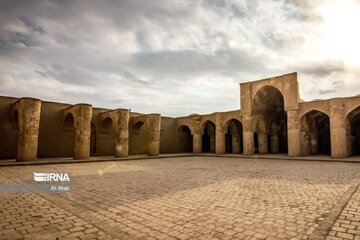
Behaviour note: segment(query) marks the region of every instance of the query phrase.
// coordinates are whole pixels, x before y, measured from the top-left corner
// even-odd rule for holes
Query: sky
[[[240,109],[240,83],[298,71],[300,98],[308,100],[357,95],[360,91],[360,0],[198,0],[120,0],[88,1],[64,0],[60,1],[0,0],[0,96],[35,97],[47,101],[54,101],[74,104],[79,103],[88,103],[94,106],[112,109],[119,108],[131,108],[133,112],[156,113],[173,117]]]

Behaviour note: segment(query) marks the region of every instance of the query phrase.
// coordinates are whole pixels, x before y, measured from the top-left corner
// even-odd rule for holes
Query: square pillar
[[[199,133],[194,133],[193,136],[193,153],[201,153],[202,151],[202,135]]]
[[[287,135],[288,141],[288,156],[294,156],[292,157],[300,156],[301,154],[301,131],[300,127],[299,114],[297,110],[295,111],[287,111],[287,117],[288,137]]]
[[[240,135],[232,135],[232,153],[240,153],[241,151],[241,140]]]
[[[255,151],[254,142],[254,135],[253,124],[252,120],[253,120],[252,116],[244,116],[243,119],[244,124],[243,129],[243,149],[244,155],[253,155]]]
[[[258,137],[259,153],[262,154],[267,154],[268,152],[268,141],[267,134],[265,133],[260,133],[259,132]]]
[[[273,153],[279,153],[279,136],[277,134],[273,134],[272,136],[271,134],[270,145],[270,152]]]
[[[215,144],[215,153],[218,154],[223,154],[226,152],[225,143],[225,139],[224,126],[223,117],[221,113],[216,113],[215,116],[216,129],[215,132],[215,140],[214,138]],[[212,146],[212,136],[210,136],[210,146]]]
[[[343,100],[341,99],[333,99],[335,100],[330,100],[330,126],[331,148],[331,157],[334,158],[344,158],[348,156],[347,149],[346,125],[346,122],[344,114],[344,109]]]

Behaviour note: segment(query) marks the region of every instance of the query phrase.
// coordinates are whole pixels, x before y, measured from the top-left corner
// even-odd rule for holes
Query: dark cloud
[[[275,50],[277,50],[283,48],[287,48],[298,47],[302,45],[305,41],[306,40],[303,35],[291,35],[287,33],[279,32],[268,32],[263,35],[260,36],[262,41],[264,45]]]
[[[306,74],[312,75],[316,77],[324,77],[330,75],[334,73],[345,72],[345,64],[341,61],[328,60],[328,61],[302,64],[302,65],[295,67],[299,72]]]
[[[97,82],[97,78],[89,71],[78,66],[74,65],[67,65],[60,63],[53,63],[50,68],[48,68],[40,75],[50,77],[60,82],[73,84],[80,85],[95,85],[99,82]]]
[[[285,0],[283,6],[284,11],[285,9],[285,15],[289,20],[302,21],[316,22],[320,22],[324,21],[324,20],[320,14],[313,10],[317,7],[323,4],[326,0],[319,0],[315,1],[307,0]]]
[[[25,25],[27,27],[31,30],[35,32],[37,32],[41,34],[45,34],[46,32],[43,28],[33,23],[26,18],[27,17],[20,16],[19,18]]]
[[[209,73],[218,73],[228,75],[235,75],[240,72],[260,72],[265,70],[266,68],[262,58],[254,54],[251,54],[239,49],[230,49],[219,49],[212,53],[192,50],[176,51],[141,52],[132,56],[133,65],[153,75],[154,77],[171,78],[178,76],[191,76]]]

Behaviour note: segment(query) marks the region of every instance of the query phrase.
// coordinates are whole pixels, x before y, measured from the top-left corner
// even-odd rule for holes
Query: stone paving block
[[[100,162],[95,163],[8,167],[0,167],[0,176],[8,183],[32,182],[34,171],[42,172],[57,171],[70,172],[72,177],[72,192],[67,194],[29,193],[0,194],[0,203],[2,207],[0,211],[0,239],[14,238],[54,236],[64,238],[97,239],[307,239],[327,217],[333,206],[353,182],[360,179],[360,165],[344,163],[319,162],[281,161],[262,159],[238,159],[206,157],[187,157],[166,159],[140,160],[110,163]],[[360,215],[360,193],[355,193],[332,228],[327,239],[357,239],[360,225],[357,220]],[[103,172],[102,176],[97,174],[99,169]]]

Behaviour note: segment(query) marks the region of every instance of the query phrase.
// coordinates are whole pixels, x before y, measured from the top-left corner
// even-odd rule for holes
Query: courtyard
[[[360,190],[358,186],[360,178],[360,164],[354,163],[234,158],[206,156],[187,156],[156,159],[66,164],[57,164],[33,166],[8,166],[0,167],[0,179],[2,184],[33,183],[33,172],[67,172],[71,174],[71,191],[67,193],[36,193],[32,192],[16,193],[0,193],[0,239],[326,239],[360,239]]]

